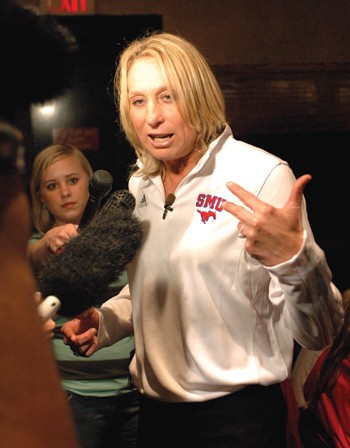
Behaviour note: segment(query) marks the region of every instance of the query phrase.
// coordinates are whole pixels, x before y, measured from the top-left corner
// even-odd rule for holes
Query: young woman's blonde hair
[[[183,38],[173,34],[156,32],[135,40],[123,51],[120,57],[114,80],[115,98],[119,108],[120,124],[125,133],[128,140],[135,150],[137,156],[143,164],[138,173],[148,176],[156,175],[162,173],[162,162],[156,159],[142,147],[131,121],[129,113],[130,109],[128,97],[128,72],[134,61],[143,58],[152,58],[158,63],[167,80],[181,114],[185,121],[196,130],[198,135],[195,147],[203,155],[207,150],[209,145],[223,130],[226,124],[225,105],[222,91],[213,72],[205,58],[194,45]]]
[[[40,190],[42,181],[47,169],[53,162],[73,155],[76,157],[84,171],[91,177],[93,173],[93,170],[89,162],[80,149],[72,145],[55,144],[47,147],[38,153],[34,159],[30,185],[32,219],[34,227],[41,233],[45,233],[54,226],[55,220],[52,215],[42,202],[40,195]]]

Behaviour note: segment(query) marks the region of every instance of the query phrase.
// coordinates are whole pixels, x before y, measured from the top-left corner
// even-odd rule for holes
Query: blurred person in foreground
[[[129,389],[129,369],[130,355],[134,348],[134,336],[129,336],[100,352],[93,358],[77,358],[63,342],[61,327],[69,319],[58,312],[53,343],[53,348],[59,369],[63,387],[67,393],[82,448],[131,448],[136,447],[139,404],[137,391]],[[79,224],[89,198],[89,182],[93,172],[91,165],[83,153],[75,145],[49,145],[37,154],[34,160],[30,185],[33,221],[37,231],[30,237],[28,249],[29,257],[34,268],[37,272],[50,254],[59,254],[70,239],[78,235]],[[128,282],[125,270],[110,286],[110,296],[117,293]]]
[[[30,205],[24,187],[26,142],[23,136],[25,130],[17,128],[24,111],[28,112],[31,104],[52,99],[67,87],[75,66],[72,62],[75,58],[77,46],[74,38],[68,30],[61,27],[51,18],[41,16],[11,0],[0,0],[0,51],[2,63],[0,78],[0,115],[2,122],[0,126],[0,233],[1,242],[0,273],[1,294],[0,307],[1,366],[0,387],[0,435],[1,445],[7,448],[60,448],[64,446],[75,448],[79,446],[69,407],[61,387],[56,365],[48,339],[50,321],[43,324],[38,314],[35,293],[37,286],[27,255],[27,242],[31,232]]]
[[[330,343],[342,321],[343,314],[341,294],[333,284],[324,253],[316,243],[308,221],[303,191],[312,176],[304,175],[297,179],[286,162],[265,151],[235,139],[226,118],[223,94],[209,65],[196,47],[182,37],[166,33],[154,33],[130,43],[121,54],[115,77],[115,87],[122,126],[138,157],[129,181],[129,189],[136,199],[135,215],[144,223],[145,239],[142,248],[128,268],[128,285],[99,309],[92,308],[65,324],[62,329],[66,342],[72,350],[86,357],[134,332],[136,351],[130,367],[133,382],[140,392],[139,446],[215,448],[227,447],[282,448],[286,445],[286,405],[280,385],[291,373],[294,339],[302,346],[318,350]]]
[[[33,273],[27,258],[27,241],[30,235],[31,226],[29,201],[23,187],[23,137],[20,131],[7,123],[0,123],[0,238],[1,242],[0,271],[1,296],[0,303],[0,332],[1,342],[0,365],[1,370],[0,381],[0,435],[1,445],[7,448],[16,448],[24,446],[28,448],[58,448],[64,446],[79,448],[69,408],[64,398],[52,350],[48,340],[52,330],[52,320],[43,323],[38,315],[35,293],[37,287]]]

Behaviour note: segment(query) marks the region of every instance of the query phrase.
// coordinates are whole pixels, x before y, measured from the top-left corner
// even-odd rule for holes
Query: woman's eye
[[[54,190],[57,186],[57,184],[53,183],[51,183],[46,186],[48,190]]]
[[[134,99],[132,102],[133,105],[137,106],[143,104],[143,100],[141,99]]]
[[[80,180],[77,178],[70,178],[69,181],[69,183],[74,185],[75,184]]]

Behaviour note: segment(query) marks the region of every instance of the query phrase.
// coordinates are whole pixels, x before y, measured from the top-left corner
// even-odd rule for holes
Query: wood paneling
[[[270,134],[290,132],[335,131],[350,131],[350,63],[343,64],[304,64],[296,65],[292,64],[275,66],[271,65],[230,65],[213,67],[225,96],[228,119],[237,134]]]

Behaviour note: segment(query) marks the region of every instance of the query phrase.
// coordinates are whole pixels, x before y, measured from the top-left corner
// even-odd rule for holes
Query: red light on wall
[[[53,139],[53,143],[58,144],[71,144],[76,146],[83,150],[99,150],[100,148],[99,129],[95,127],[88,128],[61,128],[53,129],[52,134]]]

